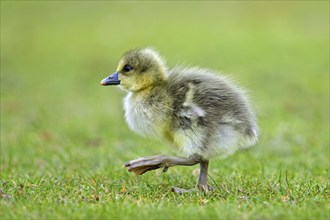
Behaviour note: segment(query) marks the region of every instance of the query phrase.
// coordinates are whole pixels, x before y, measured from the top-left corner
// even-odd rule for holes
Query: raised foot
[[[123,166],[128,167],[128,171],[130,172],[134,172],[137,175],[141,175],[148,171],[157,169],[162,168],[163,168],[163,172],[166,172],[169,167],[169,165],[165,162],[166,158],[167,157],[162,155],[159,155],[155,156],[151,156],[140,158],[126,162]]]

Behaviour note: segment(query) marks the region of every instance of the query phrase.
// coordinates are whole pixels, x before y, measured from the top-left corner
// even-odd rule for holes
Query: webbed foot
[[[174,193],[181,194],[187,193],[198,192],[196,191],[207,193],[213,190],[214,190],[214,188],[208,185],[207,186],[197,185],[198,186],[194,189],[185,189],[177,187],[171,187],[171,192],[176,192]]]
[[[124,166],[127,167],[129,172],[133,172],[138,175],[141,175],[148,171],[157,169],[162,168],[163,168],[163,173],[167,171],[169,167],[181,165],[182,166],[191,166],[196,164],[199,163],[200,159],[199,157],[194,157],[184,158],[171,156],[161,155],[158,155],[154,156],[149,156],[136,159],[125,163]]]
[[[201,192],[203,192],[207,193],[214,190],[215,189],[211,186],[207,184],[203,185],[205,184],[197,184],[197,189]]]
[[[193,189],[190,190],[177,187],[171,187],[171,192],[174,192],[178,194],[189,193],[194,192],[192,191],[196,191],[197,190]]]
[[[129,168],[128,169],[129,172],[133,172],[137,175],[141,175],[148,171],[154,170],[156,169],[163,168],[163,172],[165,172],[168,170],[169,166],[166,162],[165,160],[167,157],[162,155],[159,155],[155,156],[151,156],[140,158],[126,162],[124,165],[124,166]]]

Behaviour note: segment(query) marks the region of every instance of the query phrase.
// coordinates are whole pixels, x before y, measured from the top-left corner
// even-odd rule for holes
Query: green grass
[[[1,152],[0,207],[2,219],[32,218],[37,219],[49,218],[176,219],[329,219],[329,5],[329,1],[217,2],[171,2],[43,1],[1,1]],[[128,49],[152,45],[167,58],[170,67],[180,62],[220,70],[231,75],[244,87],[248,89],[258,111],[261,134],[258,144],[249,150],[240,152],[223,160],[211,159],[210,168],[211,183],[216,189],[209,194],[197,193],[178,195],[169,191],[171,186],[193,188],[196,182],[198,167],[174,167],[164,174],[159,170],[137,177],[122,168],[123,162],[143,156],[161,153],[175,155],[178,150],[164,143],[142,138],[130,131],[124,121],[121,104],[124,93],[115,87],[99,87],[99,81],[114,71],[121,54]]]

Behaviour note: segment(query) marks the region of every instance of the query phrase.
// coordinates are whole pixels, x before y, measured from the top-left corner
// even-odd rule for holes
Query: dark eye
[[[124,73],[125,72],[128,72],[132,70],[134,68],[128,64],[126,64],[123,68]]]

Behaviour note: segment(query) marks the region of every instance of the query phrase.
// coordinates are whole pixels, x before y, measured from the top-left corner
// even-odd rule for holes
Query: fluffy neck
[[[149,85],[134,91],[130,91],[133,97],[140,97],[144,99],[148,98],[146,97],[157,95],[158,91],[160,91],[166,84],[166,80],[164,79],[160,79],[156,81]]]

